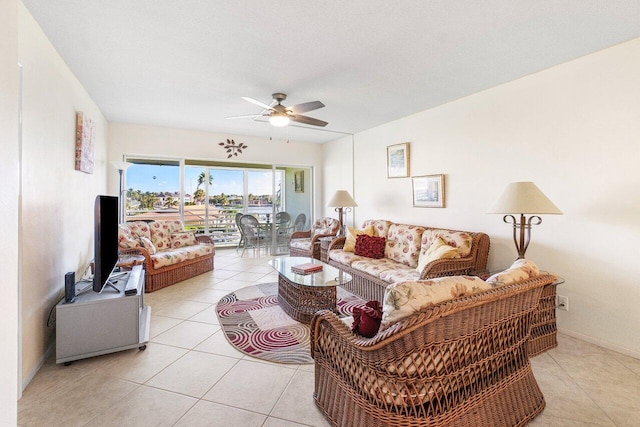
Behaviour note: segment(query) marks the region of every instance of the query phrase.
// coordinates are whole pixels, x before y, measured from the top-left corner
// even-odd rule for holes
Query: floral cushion
[[[196,244],[198,245],[188,246],[183,247],[179,250],[186,252],[187,258],[189,260],[206,255],[213,253],[214,249],[214,245],[202,244]]]
[[[128,228],[132,236],[137,239],[141,237],[145,237],[150,238],[150,228],[148,223],[143,221],[133,221],[125,223],[123,226]]]
[[[361,234],[357,237],[354,251],[355,255],[363,256],[365,257],[377,259],[383,258],[385,255],[385,237],[378,237]]]
[[[311,237],[318,235],[336,235],[338,231],[339,227],[339,222],[335,219],[327,217],[317,219],[311,227]]]
[[[156,247],[155,247],[152,242],[149,238],[142,236],[144,237],[140,237],[140,242],[141,246],[145,248],[149,253],[151,255],[155,254],[157,251]]]
[[[169,224],[165,221],[153,221],[149,223],[151,235],[151,240],[158,251],[163,251],[171,249],[171,240],[169,228]]]
[[[136,248],[141,246],[139,238],[133,236],[130,229],[127,225],[118,225],[118,247],[121,249],[131,249]]]
[[[300,238],[296,239],[292,239],[289,246],[292,248],[300,249],[308,251],[311,251],[311,238]]]
[[[175,249],[183,247],[188,246],[198,245],[198,242],[193,232],[180,232],[176,233],[170,233],[171,244],[171,248]]]
[[[386,258],[377,259],[367,258],[363,258],[363,259],[351,262],[351,268],[358,270],[376,277],[379,277],[381,273],[387,270],[394,269],[397,263]]]
[[[347,252],[342,249],[334,249],[329,251],[329,257],[330,259],[341,263],[347,265],[351,265],[352,262],[365,259],[364,257],[356,255],[352,252]]]
[[[442,229],[426,229],[423,233],[421,241],[421,255],[428,250],[435,243],[438,238],[440,238],[448,245],[458,249],[458,254],[455,258],[465,257],[469,255],[472,246],[473,238],[470,234],[466,232],[454,231]]]
[[[414,268],[400,264],[396,263],[396,267],[395,265],[394,268],[384,271],[380,273],[379,278],[384,281],[390,283],[395,283],[400,282],[417,280],[420,278],[420,274]]]
[[[420,274],[428,264],[435,260],[459,257],[459,249],[445,242],[441,237],[437,237],[434,243],[425,251],[421,251],[420,254],[418,264],[416,269]]]
[[[486,280],[488,283],[499,284],[509,284],[532,277],[539,275],[539,268],[534,262],[526,259],[518,259],[512,264],[510,268],[499,273],[493,275]]]
[[[174,233],[183,232],[184,228],[182,222],[179,220],[155,220],[157,221],[152,221],[159,224],[164,229],[166,229],[170,233]]]
[[[373,226],[368,226],[363,229],[359,230],[351,227],[347,227],[347,230],[345,242],[343,247],[343,251],[354,252],[355,249],[356,239],[359,235],[364,235],[373,236]]]
[[[398,321],[437,303],[490,289],[494,286],[484,281],[480,278],[475,276],[451,276],[432,279],[396,283],[388,286],[385,291],[383,302],[383,317],[380,330],[382,331]]]
[[[390,225],[387,237],[385,252],[385,257],[390,259],[412,267],[417,267],[422,235],[425,229],[419,226],[399,224]]]
[[[364,228],[371,226],[373,230],[373,235],[379,237],[387,237],[388,232],[389,228],[393,223],[391,221],[383,220],[366,220],[363,225],[363,229]]]
[[[157,269],[171,265],[183,262],[187,260],[188,254],[186,250],[182,249],[176,250],[166,250],[155,254],[151,256],[152,263],[154,269]]]

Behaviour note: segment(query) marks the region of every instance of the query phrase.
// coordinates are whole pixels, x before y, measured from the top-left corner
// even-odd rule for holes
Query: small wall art
[[[294,173],[294,188],[296,193],[303,193],[304,191],[304,172],[303,170],[299,170]]]
[[[409,177],[409,143],[403,143],[401,144],[392,145],[387,147],[387,177],[392,178]]]
[[[76,112],[76,136],[75,159],[75,170],[91,174],[93,173],[94,165],[95,127],[93,121],[81,112]]]
[[[413,207],[439,207],[443,209],[445,201],[445,193],[444,174],[438,174],[436,175],[431,175],[412,177],[413,203]]]

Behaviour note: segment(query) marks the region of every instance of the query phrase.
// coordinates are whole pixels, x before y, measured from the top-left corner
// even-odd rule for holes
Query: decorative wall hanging
[[[294,188],[296,193],[304,192],[304,172],[303,170],[299,170],[294,173]]]
[[[409,143],[404,143],[393,145],[387,147],[387,178],[409,177]]]
[[[436,175],[432,175],[412,177],[413,203],[413,207],[444,207],[445,190],[443,173]]]
[[[76,136],[75,159],[75,170],[91,174],[93,173],[94,163],[95,126],[94,128],[94,122],[84,115],[83,112],[76,112]]]
[[[227,139],[226,142],[220,142],[219,145],[225,149],[227,154],[227,158],[231,158],[233,156],[237,156],[243,152],[241,151],[249,147],[243,143],[237,143],[237,145],[233,139]]]

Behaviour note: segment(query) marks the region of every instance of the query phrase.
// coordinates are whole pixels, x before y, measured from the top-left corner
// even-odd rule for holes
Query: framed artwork
[[[444,178],[444,174],[438,174],[436,175],[432,175],[412,177],[413,205],[415,207],[444,207],[445,193]]]
[[[301,170],[300,171],[296,171],[294,174],[294,188],[296,193],[300,193],[304,192],[304,172],[305,171]]]
[[[387,147],[387,177],[392,178],[409,177],[409,143],[403,143],[401,144],[392,145]]]
[[[75,159],[75,170],[91,174],[93,173],[94,163],[95,126],[94,128],[94,122],[84,115],[83,112],[76,112],[76,136]]]

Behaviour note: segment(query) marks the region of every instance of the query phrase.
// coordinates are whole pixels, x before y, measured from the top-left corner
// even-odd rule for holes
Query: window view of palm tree
[[[180,166],[177,161],[129,160],[134,164],[126,170],[126,221],[161,219],[181,219],[186,229],[211,235],[218,245],[237,245],[240,236],[235,219],[236,213],[252,214],[265,224],[270,224],[273,214],[283,210],[285,193],[284,186],[285,170],[276,169],[266,169],[229,168],[184,165],[184,184],[180,183]]]

